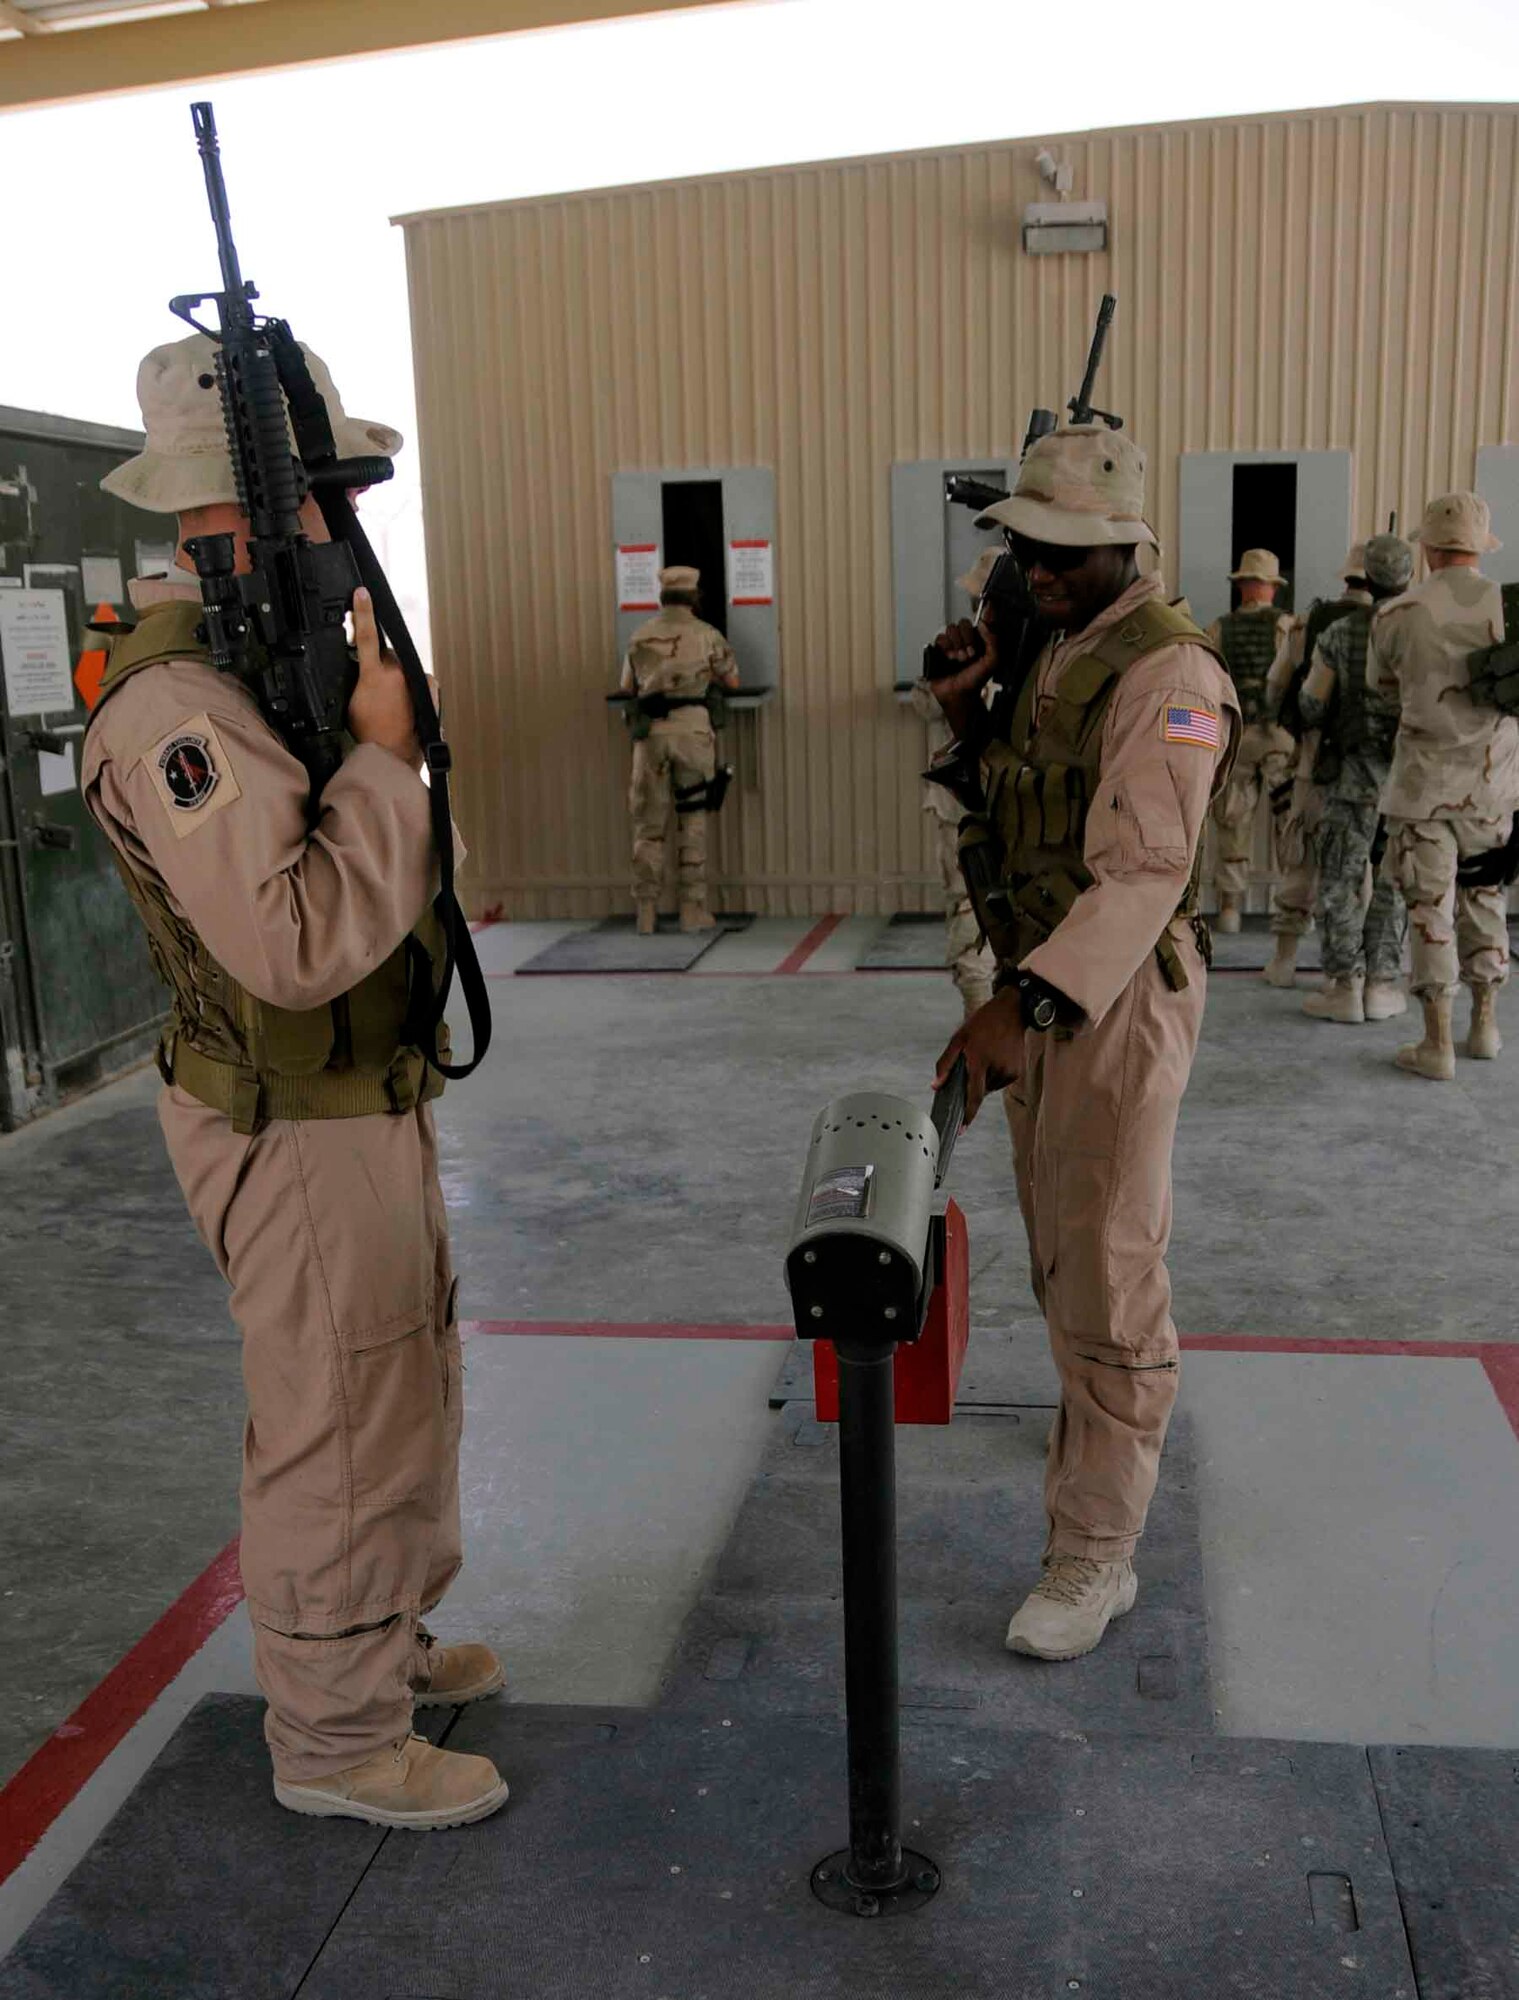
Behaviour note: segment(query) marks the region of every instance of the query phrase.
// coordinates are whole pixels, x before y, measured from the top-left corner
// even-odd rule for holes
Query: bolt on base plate
[[[815,1896],[830,1909],[870,1919],[916,1909],[927,1903],[940,1888],[941,1878],[938,1866],[928,1856],[903,1848],[904,1877],[898,1885],[888,1888],[861,1888],[848,1878],[850,1855],[848,1848],[828,1856],[813,1869],[809,1882]]]

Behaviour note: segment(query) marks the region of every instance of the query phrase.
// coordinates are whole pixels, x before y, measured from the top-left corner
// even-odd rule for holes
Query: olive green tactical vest
[[[112,844],[112,854],[147,933],[152,963],[172,996],[171,1018],[157,1058],[164,1078],[231,1119],[234,1131],[251,1134],[271,1120],[338,1118],[408,1111],[442,1093],[442,1079],[426,1065],[420,1050],[401,1042],[408,997],[407,954],[404,944],[348,993],[315,1010],[282,1009],[254,996],[220,965],[156,880],[136,875]],[[135,628],[113,642],[91,723],[130,676],[169,659],[209,659],[197,604],[178,600],[146,611]],[[437,969],[441,961],[441,935],[431,910],[417,932]]]
[[[1122,676],[1139,658],[1183,641],[1219,654],[1189,617],[1169,604],[1145,602],[1064,669],[1036,724],[1036,672],[1027,674],[1005,738],[985,750],[987,809],[962,823],[960,850],[962,872],[981,927],[1003,968],[1015,967],[1053,932],[1094,879],[1084,861],[1087,816],[1100,776],[1104,717]],[[1154,946],[1169,984],[1177,991],[1189,984],[1185,965],[1167,927]],[[1191,878],[1175,915],[1197,919],[1200,842]]]
[[[1356,605],[1336,624],[1342,630],[1346,657],[1337,675],[1332,703],[1324,722],[1312,776],[1315,784],[1328,785],[1338,779],[1347,756],[1366,755],[1390,764],[1399,721],[1396,711],[1372,697],[1367,687],[1367,666],[1373,606]]]
[[[1256,611],[1242,610],[1226,614],[1220,621],[1220,651],[1239,698],[1244,723],[1248,726],[1266,718],[1266,681],[1278,647],[1277,612],[1269,606]]]

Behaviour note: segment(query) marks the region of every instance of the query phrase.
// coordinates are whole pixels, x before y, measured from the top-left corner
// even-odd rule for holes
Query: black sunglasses
[[[1070,547],[1033,541],[1010,532],[1004,537],[1009,551],[1026,572],[1037,566],[1052,575],[1064,575],[1084,565],[1090,552],[1086,547]]]

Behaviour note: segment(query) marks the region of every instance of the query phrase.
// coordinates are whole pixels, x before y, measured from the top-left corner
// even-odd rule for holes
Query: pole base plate
[[[942,1881],[939,1868],[929,1857],[905,1847],[902,1851],[904,1874],[900,1884],[887,1888],[861,1888],[849,1878],[850,1850],[846,1848],[824,1858],[812,1871],[809,1883],[816,1898],[830,1909],[864,1918],[877,1918],[922,1908],[937,1892]]]

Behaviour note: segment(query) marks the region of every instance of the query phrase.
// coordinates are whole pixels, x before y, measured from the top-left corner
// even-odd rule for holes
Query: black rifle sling
[[[492,1024],[488,992],[470,931],[454,890],[454,845],[448,779],[451,761],[426,673],[384,573],[345,489],[318,483],[314,490],[330,535],[350,546],[363,584],[372,597],[380,632],[398,659],[411,696],[417,734],[427,760],[432,828],[440,866],[440,889],[433,905],[444,937],[444,967],[435,992],[430,957],[416,937],[407,940],[411,986],[407,1032],[438,1074],[452,1080],[470,1075],[489,1048]],[[456,1064],[443,1061],[438,1052],[438,1034],[456,971],[469,1014],[472,1042],[470,1060]]]

